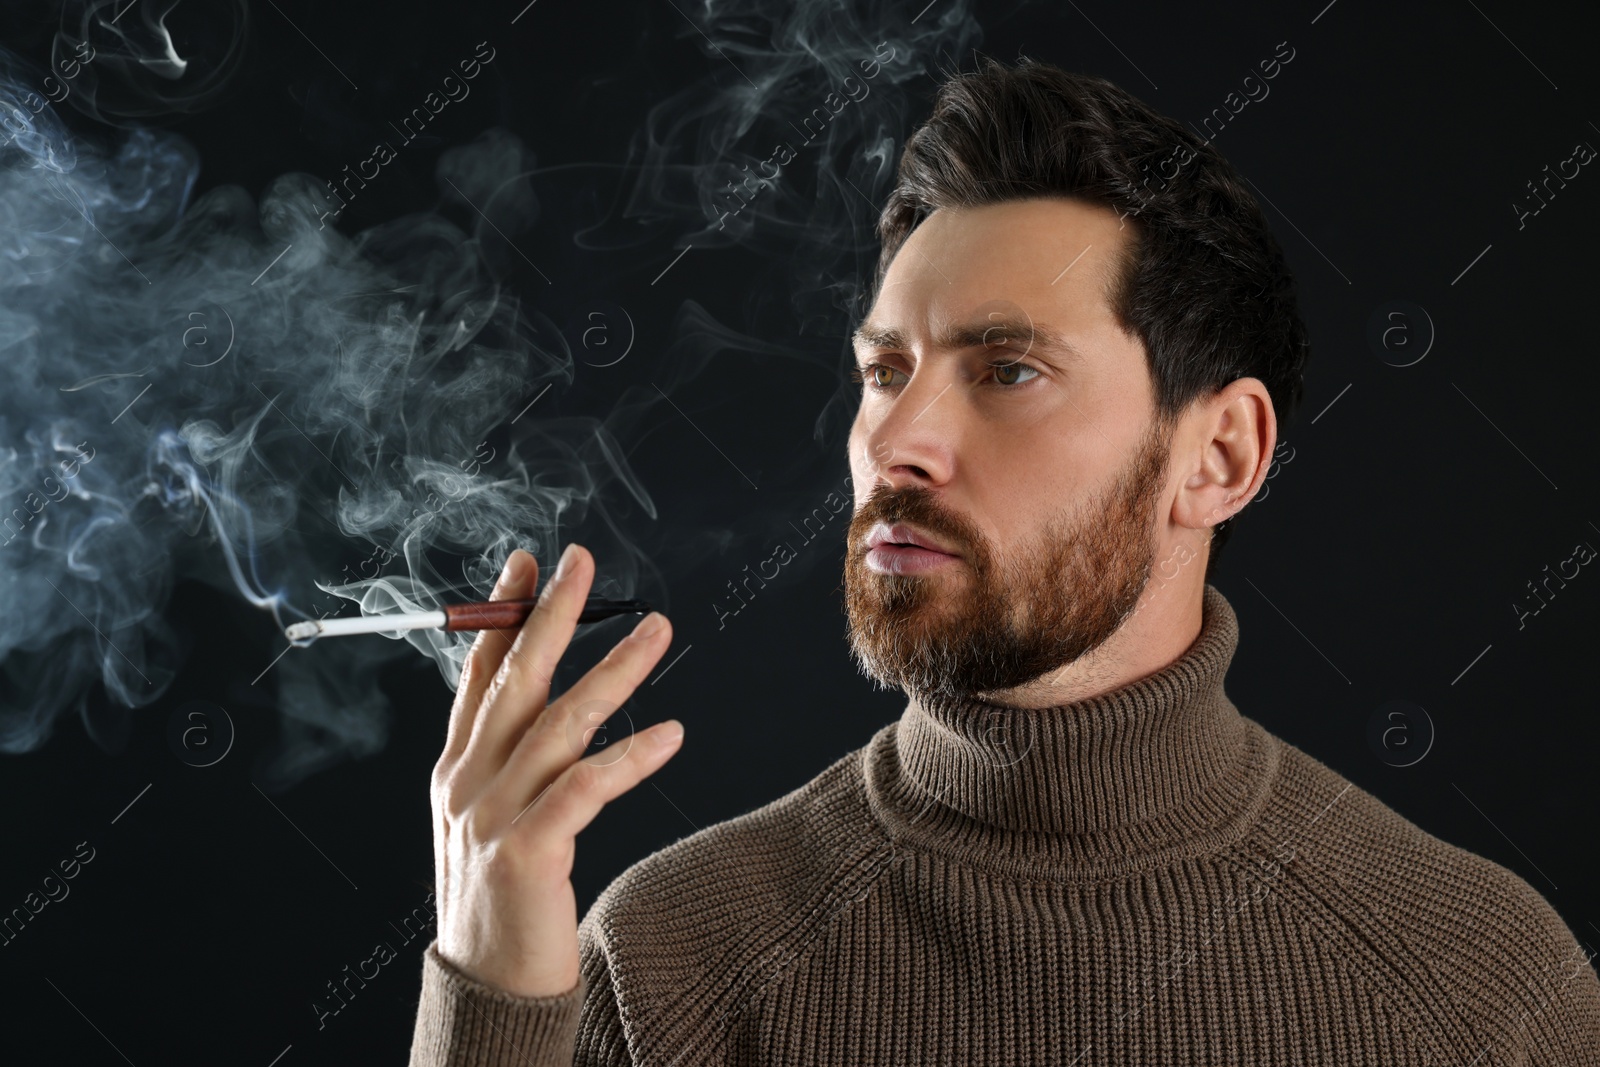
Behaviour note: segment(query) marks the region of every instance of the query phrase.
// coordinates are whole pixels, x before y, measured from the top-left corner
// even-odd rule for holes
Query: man
[[[851,651],[865,674],[908,695],[903,716],[797,791],[650,855],[616,878],[578,925],[570,879],[575,837],[607,801],[633,787],[677,750],[675,722],[645,731],[624,755],[581,758],[584,707],[620,705],[668,649],[671,627],[641,628],[548,708],[549,680],[593,577],[593,557],[574,546],[513,646],[481,636],[464,675],[433,785],[440,934],[426,953],[412,1064],[1434,1064],[1600,1065],[1600,984],[1584,950],[1551,906],[1511,871],[1434,838],[1239,712],[1222,688],[1239,630],[1228,601],[1207,581],[1226,522],[1261,489],[1284,416],[1297,404],[1307,347],[1286,264],[1245,184],[1213,148],[1109,83],[1027,61],[1013,69],[991,62],[944,85],[929,122],[909,139],[880,229],[884,249],[870,311],[854,335],[861,402],[848,445],[856,495],[844,576]],[[495,596],[525,596],[536,582],[531,558],[514,553]]]

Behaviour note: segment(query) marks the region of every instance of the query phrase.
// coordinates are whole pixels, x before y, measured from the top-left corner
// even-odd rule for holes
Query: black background
[[[1512,604],[1583,541],[1600,546],[1591,309],[1600,181],[1585,170],[1520,230],[1511,203],[1581,140],[1597,144],[1592,19],[1570,8],[1493,3],[1085,3],[978,6],[979,48],[1004,60],[1027,54],[1111,78],[1170,115],[1197,123],[1285,40],[1296,50],[1266,98],[1240,111],[1216,142],[1255,184],[1297,276],[1314,347],[1303,408],[1280,429],[1285,460],[1238,526],[1215,580],[1239,613],[1242,637],[1227,689],[1242,711],[1379,797],[1432,834],[1503,863],[1544,894],[1586,944],[1600,944],[1600,888],[1594,869],[1596,699],[1590,682],[1600,584],[1587,567],[1520,630]],[[310,1003],[424,899],[433,878],[427,788],[452,696],[431,664],[397,665],[383,676],[394,711],[387,746],[269,797],[252,780],[253,759],[276,730],[272,695],[239,695],[283,647],[268,620],[208,586],[179,586],[167,614],[195,643],[184,673],[161,701],[140,711],[123,750],[102,752],[70,718],[41,749],[0,763],[0,909],[11,909],[84,840],[96,858],[0,955],[8,1045],[70,1064],[403,1062],[411,1037],[424,940],[414,941],[320,1031]],[[668,571],[676,643],[627,710],[638,728],[671,716],[687,723],[685,747],[660,773],[608,807],[581,837],[574,879],[581,913],[620,870],[657,848],[796,788],[900,713],[900,695],[873,691],[847,661],[840,583],[843,521],[722,630],[708,606],[846,472],[842,440],[814,440],[811,424],[837,386],[814,370],[725,352],[678,400],[726,454],[720,458],[694,425],[661,421],[631,459],[661,506],[661,527],[738,527],[724,554]],[[250,8],[251,42],[229,92],[207,111],[163,120],[201,149],[201,188],[232,182],[255,192],[287,169],[328,176],[368,153],[368,129],[405,110],[484,39],[499,53],[468,101],[452,107],[339,222],[348,231],[437,203],[431,164],[439,150],[497,124],[521,134],[543,167],[624,161],[623,147],[653,102],[688,83],[740,78],[691,26],[699,5],[339,3],[282,0]],[[659,334],[686,298],[745,328],[754,270],[782,266],[778,249],[692,252],[652,286],[678,252],[666,235],[637,249],[638,263],[603,292],[559,292],[525,271],[511,281],[554,309],[600,294]],[[166,740],[171,713],[196,698],[226,706],[239,733],[226,759],[201,769],[179,762]],[[1425,359],[1407,368],[1385,364],[1366,341],[1374,311],[1396,299],[1425,307],[1438,335]],[[1431,750],[1414,766],[1387,766],[1367,741],[1372,715],[1391,699],[1424,706],[1436,731]],[[3,43],[45,64],[54,6],[7,4]],[[781,506],[751,486],[798,451],[813,453],[809,487]],[[803,325],[812,345],[841,353],[847,322]],[[917,56],[923,109],[939,62],[972,69],[966,56]],[[918,11],[858,16],[875,42]],[[795,336],[803,326],[769,314],[759,328]],[[895,150],[923,111],[895,118]],[[647,351],[624,369],[648,375]],[[943,3],[920,18],[954,17]],[[610,641],[582,648],[591,663]]]

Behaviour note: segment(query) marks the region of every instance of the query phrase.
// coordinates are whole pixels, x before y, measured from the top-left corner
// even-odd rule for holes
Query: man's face
[[[1154,394],[1143,346],[1117,326],[1104,295],[1114,256],[1131,230],[1119,228],[1116,213],[1073,200],[1052,198],[935,212],[916,229],[896,255],[855,349],[866,382],[849,442],[856,505],[849,531],[845,581],[851,650],[864,674],[912,694],[970,698],[1023,686],[1076,660],[1111,637],[1140,598],[1157,551],[1156,524],[1165,485],[1170,434],[1154,420]],[[890,547],[868,551],[867,538],[879,524],[903,525],[952,554],[941,556]],[[1076,350],[1070,354],[1046,343],[1055,336]]]

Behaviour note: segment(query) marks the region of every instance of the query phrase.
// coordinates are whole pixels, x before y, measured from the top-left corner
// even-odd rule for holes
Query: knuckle
[[[590,796],[600,792],[606,778],[605,769],[588,760],[578,760],[565,774],[569,790],[583,796]]]
[[[523,750],[538,753],[545,751],[551,743],[550,738],[554,731],[553,723],[561,717],[561,713],[552,705],[546,705],[543,709],[539,710],[527,724],[522,728],[518,737],[518,747]]]
[[[451,780],[459,761],[447,752],[441,752],[432,769],[430,777],[430,789],[436,793],[441,792]]]
[[[458,694],[464,697],[473,687],[492,680],[491,668],[495,666],[491,658],[489,649],[484,639],[490,631],[483,630],[472,644],[463,662],[461,678],[458,683]]]
[[[484,666],[481,640],[475,640],[468,652],[463,662],[461,675],[458,685],[458,693],[464,694],[469,688],[481,676]]]
[[[481,806],[475,806],[465,813],[464,824],[468,837],[473,840],[482,842],[494,840],[497,836],[497,820]]]
[[[502,662],[492,676],[488,678],[482,695],[480,699],[480,710],[493,705],[498,699],[505,687],[511,671],[513,663],[512,657],[508,655]]]
[[[440,807],[446,818],[452,821],[459,821],[468,814],[472,807],[467,791],[456,772],[452,772],[441,785],[438,792]]]
[[[604,727],[603,718],[587,707],[583,709],[563,708],[559,716],[551,718],[559,720],[563,752],[568,759],[574,761],[581,760],[589,744]],[[554,720],[547,729],[553,733],[556,729]]]

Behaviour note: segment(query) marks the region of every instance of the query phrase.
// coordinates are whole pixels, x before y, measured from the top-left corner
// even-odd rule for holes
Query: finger
[[[683,726],[676,720],[669,720],[630,737],[627,754],[618,760],[608,753],[576,761],[542,789],[511,821],[517,833],[536,836],[548,843],[567,843],[589,825],[604,806],[633,788],[663,765],[682,746]]]
[[[470,655],[475,667],[469,684],[462,686],[462,697],[468,706],[468,715],[474,715],[483,695],[516,637],[516,629],[481,629],[474,641]],[[491,595],[490,600],[514,599],[529,596],[536,585],[540,568],[533,556],[523,549],[513,549]]]
[[[465,660],[451,716],[441,762],[454,763],[467,743],[484,694],[516,637],[512,631],[486,629],[478,633]],[[490,600],[514,599],[528,596],[537,579],[538,567],[533,557],[523,549],[514,549],[508,558],[490,596]]]
[[[550,705],[532,726],[521,734],[487,791],[490,804],[523,803],[533,790],[540,789],[582,758],[593,733],[629,698],[671,645],[672,629],[669,620],[654,611],[568,691]],[[630,735],[590,759],[615,762],[625,758],[636,738]],[[652,633],[643,633],[647,623],[658,619],[661,627]]]
[[[570,644],[594,574],[592,554],[576,543],[569,545],[534,609],[521,628],[487,690],[461,759],[471,778],[486,782],[502,767],[513,736],[522,734],[539,716],[545,705],[556,665]]]

